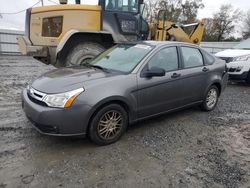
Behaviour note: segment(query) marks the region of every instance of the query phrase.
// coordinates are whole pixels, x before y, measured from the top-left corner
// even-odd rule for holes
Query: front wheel
[[[208,90],[201,106],[202,110],[207,111],[211,111],[216,107],[218,100],[219,96],[219,92],[217,87],[214,85],[212,85]]]
[[[67,56],[66,60],[65,65],[66,66],[82,65],[88,61],[101,53],[105,50],[105,48],[99,44],[94,42],[82,42],[84,43],[80,43],[71,49],[71,50]]]
[[[92,142],[93,142],[98,145],[107,145],[115,142],[120,139],[121,135],[122,136],[126,129],[128,124],[128,117],[127,113],[124,109],[124,108],[117,104],[111,104],[104,107],[97,112],[94,116],[90,124],[88,135]]]

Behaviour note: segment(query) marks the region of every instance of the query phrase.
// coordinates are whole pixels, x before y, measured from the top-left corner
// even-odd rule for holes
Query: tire
[[[250,71],[249,71],[246,81],[249,85],[250,83]]]
[[[88,136],[93,143],[103,146],[104,145],[108,145],[113,143],[120,139],[121,136],[123,135],[127,128],[128,124],[128,117],[127,113],[124,109],[124,108],[117,104],[111,104],[104,107],[97,112],[92,119],[88,132]]]
[[[91,42],[83,42],[85,43],[80,43],[73,48],[69,53],[66,58],[65,66],[70,66],[81,65],[87,62],[87,60],[89,60],[93,58],[103,52],[105,49],[104,47],[97,43]]]
[[[210,111],[214,110],[214,109],[216,106],[218,102],[219,95],[219,91],[217,87],[214,85],[212,85],[208,90],[206,94],[202,104],[201,107],[203,111]],[[210,99],[209,97],[210,95]]]

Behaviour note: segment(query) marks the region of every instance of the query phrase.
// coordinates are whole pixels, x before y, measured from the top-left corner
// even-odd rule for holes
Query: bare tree
[[[151,24],[154,20],[155,18],[156,20],[157,14],[157,9],[158,1],[156,0],[146,0],[145,3],[146,4],[145,15],[147,19],[147,22],[148,20]]]
[[[246,17],[244,20],[244,25],[243,32],[242,35],[243,33],[243,38],[246,39],[250,37],[250,8],[247,12]]]
[[[204,7],[202,0],[159,0],[161,1],[153,0],[147,0],[146,2],[148,11],[147,12],[148,21],[152,22],[153,20],[157,18],[157,15],[159,10],[165,10],[166,12],[166,20],[172,21],[175,22],[190,23],[196,21],[197,14],[199,9]]]
[[[160,1],[159,2],[157,7],[157,11],[162,10],[166,11],[165,18],[166,20],[174,22],[177,22],[180,17],[182,9],[181,11],[181,1],[177,0],[162,0]]]
[[[180,16],[187,18],[184,21],[184,23],[191,23],[196,21],[197,19],[198,9],[200,9],[204,8],[204,3],[203,5],[202,0],[185,0],[187,1],[183,2],[182,7],[182,15]]]
[[[217,39],[217,37],[214,31],[214,20],[211,18],[207,18],[203,19],[203,20],[205,24],[204,34],[203,37],[203,41],[216,41]]]
[[[213,15],[213,26],[214,32],[213,34],[217,36],[217,41],[220,41],[230,36],[234,30],[235,28],[235,24],[240,20],[241,16],[239,9],[233,9],[232,5],[228,4],[221,6],[219,11]]]

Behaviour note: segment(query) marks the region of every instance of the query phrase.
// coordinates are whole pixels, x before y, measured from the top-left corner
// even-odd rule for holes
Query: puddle
[[[248,122],[243,124],[237,125],[230,127],[222,132],[221,139],[225,148],[230,155],[233,156],[240,157],[241,159],[240,163],[249,162],[250,162],[250,122]]]

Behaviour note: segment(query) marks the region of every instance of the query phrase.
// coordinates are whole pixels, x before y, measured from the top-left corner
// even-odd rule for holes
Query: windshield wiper
[[[93,65],[88,63],[84,63],[86,64],[82,64],[87,67],[91,67],[96,68],[102,70],[106,72],[109,72],[109,69],[103,67],[98,65]]]

